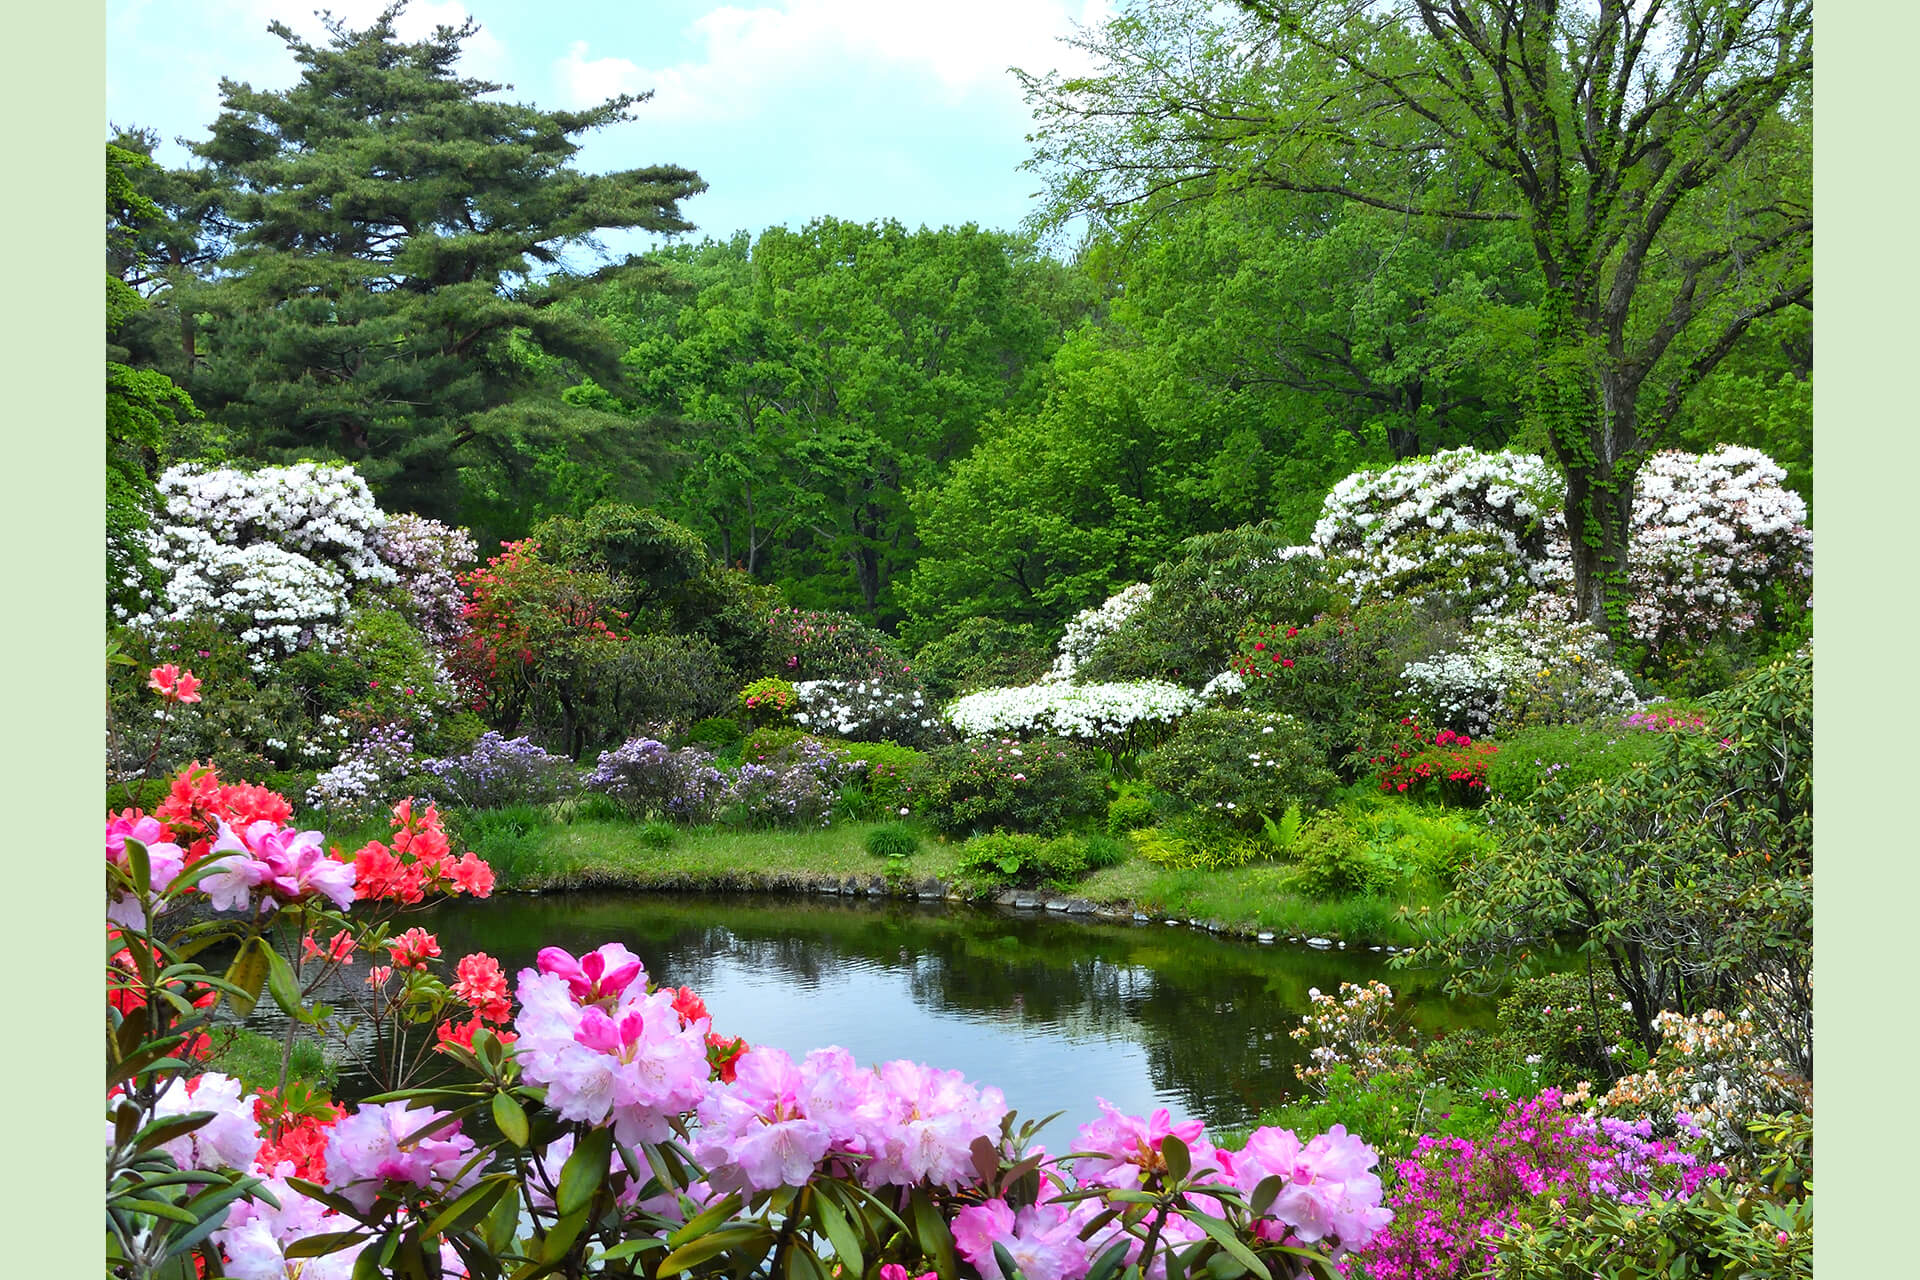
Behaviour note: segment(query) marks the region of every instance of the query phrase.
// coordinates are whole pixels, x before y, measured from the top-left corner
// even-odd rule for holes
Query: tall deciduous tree
[[[504,86],[459,76],[454,68],[472,22],[409,43],[397,37],[395,4],[360,31],[329,21],[330,41],[312,45],[279,22],[271,26],[302,67],[298,83],[280,92],[223,80],[223,111],[196,152],[208,165],[234,236],[211,281],[195,290],[190,305],[207,320],[183,380],[199,401],[255,453],[331,453],[360,462],[388,506],[454,515],[457,472],[561,438],[589,452],[613,432],[623,452],[646,454],[646,433],[635,421],[564,402],[541,370],[542,355],[617,386],[619,345],[583,310],[553,305],[579,285],[569,255],[593,248],[595,233],[617,229],[687,231],[678,203],[705,188],[691,170],[665,165],[592,176],[569,167],[583,134],[621,122],[642,98],[622,96],[583,111],[545,111],[491,97]]]
[[[1542,296],[1533,408],[1567,474],[1579,609],[1597,623],[1622,614],[1633,476],[1699,384],[1736,348],[1754,323],[1811,300],[1808,102],[1812,65],[1809,0],[1245,0],[1246,20],[1225,24],[1166,8],[1120,20],[1087,41],[1108,69],[1103,76],[1026,78],[1043,120],[1035,163],[1052,174],[1053,216],[1161,208],[1254,187],[1335,195],[1378,209],[1454,221],[1517,221],[1530,239]],[[1464,158],[1482,177],[1465,188],[1441,179]]]

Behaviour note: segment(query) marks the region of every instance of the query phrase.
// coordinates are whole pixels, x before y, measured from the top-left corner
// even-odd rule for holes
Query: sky
[[[474,18],[481,28],[464,46],[461,73],[511,85],[506,97],[550,109],[587,106],[623,92],[654,92],[629,121],[588,136],[575,166],[595,172],[670,162],[695,169],[710,189],[682,205],[698,239],[833,216],[862,222],[891,217],[910,227],[966,224],[1012,231],[1033,208],[1038,175],[1021,171],[1033,122],[1009,68],[1083,70],[1061,37],[1108,14],[1110,0],[748,0],[726,5],[704,0],[413,0],[398,22],[403,38]],[[107,13],[107,123],[155,129],[165,141],[158,158],[178,166],[191,158],[173,139],[201,140],[219,111],[222,76],[265,89],[290,87],[298,70],[284,43],[266,29],[276,18],[316,42],[325,36],[313,0],[108,0]],[[363,27],[383,8],[382,0],[331,0],[325,6],[351,27]]]

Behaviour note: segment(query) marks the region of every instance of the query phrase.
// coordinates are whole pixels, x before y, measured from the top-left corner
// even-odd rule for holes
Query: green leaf
[[[1190,1208],[1181,1215],[1200,1228],[1203,1232],[1249,1271],[1264,1274],[1264,1268],[1257,1255],[1242,1242],[1229,1224],[1222,1220]]]
[[[941,1280],[951,1280],[958,1273],[952,1237],[946,1222],[932,1203],[925,1188],[919,1186],[911,1193],[910,1206],[914,1236],[924,1254],[934,1259]]]
[[[269,963],[268,989],[278,1007],[291,1018],[302,1023],[312,1022],[312,1015],[304,1007],[297,979],[288,961],[273,946],[262,944]]]
[[[225,974],[225,980],[230,986],[227,996],[229,1006],[242,1021],[249,1016],[257,1004],[260,993],[267,980],[270,964],[267,945],[256,935],[247,940]]]
[[[661,1276],[675,1275],[690,1269],[722,1253],[735,1248],[749,1249],[756,1247],[763,1248],[774,1240],[771,1230],[758,1226],[743,1226],[714,1232],[672,1251],[660,1262],[657,1274]]]
[[[133,888],[137,894],[144,898],[151,894],[151,871],[148,851],[144,843],[128,836],[124,845]]]
[[[609,1171],[613,1135],[610,1128],[593,1129],[581,1138],[563,1166],[556,1190],[555,1201],[557,1212],[564,1217],[584,1208],[604,1183]]]
[[[499,1197],[516,1186],[513,1174],[501,1174],[485,1179],[447,1206],[425,1226],[424,1235],[433,1236],[464,1231],[485,1217],[491,1210]]]
[[[508,1093],[502,1091],[494,1096],[491,1105],[492,1116],[502,1135],[516,1147],[524,1149],[529,1143],[529,1122],[525,1111],[519,1102]]]
[[[653,1237],[640,1237],[625,1241],[606,1250],[597,1256],[597,1260],[603,1262],[617,1261],[656,1249],[664,1249],[668,1247],[663,1240]]]
[[[838,1259],[856,1276],[865,1271],[864,1259],[858,1238],[845,1215],[826,1195],[815,1195],[815,1211]]]
[[[341,1251],[358,1242],[373,1238],[370,1232],[355,1230],[323,1233],[302,1237],[287,1244],[283,1251],[287,1258],[311,1258]]]
[[[1084,1280],[1112,1280],[1125,1264],[1127,1254],[1133,1242],[1130,1238],[1124,1237],[1115,1241],[1094,1260]]]
[[[1174,1134],[1168,1134],[1162,1139],[1161,1154],[1167,1166],[1171,1181],[1184,1181],[1191,1170],[1191,1158],[1186,1144]]]
[[[677,1247],[700,1237],[731,1217],[741,1206],[741,1200],[737,1193],[729,1193],[725,1198],[709,1207],[666,1236],[667,1244]]]

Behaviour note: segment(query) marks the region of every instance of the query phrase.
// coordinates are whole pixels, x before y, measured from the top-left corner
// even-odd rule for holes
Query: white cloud
[[[1074,20],[1090,25],[1104,19],[1111,7],[1103,0],[973,0],[968,4],[901,4],[896,0],[787,0],[783,7],[719,7],[694,20],[687,33],[704,50],[702,58],[651,68],[612,52],[594,58],[589,41],[575,41],[554,67],[560,94],[569,106],[585,107],[618,93],[653,91],[649,119],[712,122],[749,119],[794,96],[832,94],[838,87],[881,71],[918,77],[935,98],[949,105],[981,96],[1018,103],[1018,89],[1006,68],[1045,70],[1059,65],[1072,51],[1058,42]]]

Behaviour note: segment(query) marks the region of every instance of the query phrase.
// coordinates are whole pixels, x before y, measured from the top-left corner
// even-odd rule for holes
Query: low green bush
[[[1609,1082],[1625,1074],[1630,1064],[1623,1055],[1634,1040],[1633,1026],[1622,995],[1610,975],[1596,971],[1590,976],[1585,970],[1520,979],[1499,1005],[1498,1018],[1510,1061],[1536,1058],[1560,1075]]]
[[[686,745],[702,745],[717,749],[740,742],[746,733],[737,721],[728,717],[709,717],[692,725],[686,736]]]
[[[1052,661],[1051,642],[1030,624],[1017,624],[986,617],[970,617],[946,633],[922,645],[913,655],[913,669],[923,682],[931,700],[946,701],[958,695],[992,687],[1020,686],[1032,683],[1048,670]]]
[[[1337,811],[1325,811],[1305,821],[1293,843],[1294,883],[1302,892],[1317,898],[1346,897],[1380,890],[1394,877],[1373,858],[1364,836]]]
[[[1086,842],[1069,834],[1048,838],[1030,834],[995,832],[971,838],[959,847],[957,862],[963,873],[986,886],[1013,884],[1066,889],[1089,871]]]
[[[1217,871],[1242,867],[1271,854],[1272,850],[1263,836],[1256,836],[1202,816],[1189,814],[1160,825],[1136,830],[1132,837],[1142,858],[1155,865],[1175,870],[1196,869]]]
[[[919,849],[920,835],[912,826],[902,823],[888,823],[874,828],[867,833],[863,842],[866,851],[872,856],[886,858],[909,858]]]
[[[1594,781],[1610,781],[1626,776],[1637,763],[1654,759],[1666,734],[1620,727],[1617,723],[1603,725],[1549,726],[1523,730],[1502,741],[1488,771],[1487,792],[1511,801],[1525,801],[1551,776],[1570,788]]]
[[[743,740],[739,760],[744,763],[766,763],[808,735],[800,728],[771,726],[756,729]]]
[[[1098,870],[1119,865],[1125,861],[1128,855],[1126,845],[1112,835],[1095,834],[1085,838],[1082,844],[1082,851],[1086,867],[1090,870]]]
[[[777,677],[769,676],[752,682],[741,690],[737,699],[740,712],[753,723],[764,726],[788,723],[799,704],[792,682]]]
[[[677,838],[678,832],[671,822],[656,820],[647,822],[640,826],[636,833],[636,839],[645,847],[656,850],[661,850],[671,847]]]
[[[1122,794],[1109,802],[1105,829],[1111,835],[1119,835],[1152,825],[1156,817],[1151,800],[1140,794]]]
[[[859,771],[855,785],[858,791],[871,802],[870,811],[877,816],[899,816],[902,809],[912,812],[916,809],[915,776],[927,761],[926,753],[892,743],[850,742],[837,740],[830,743],[834,752],[846,760],[863,762],[866,767]]]
[[[284,1044],[281,1039],[235,1025],[221,1025],[210,1029],[206,1069],[237,1078],[251,1093],[279,1087]],[[322,1046],[312,1039],[295,1038],[287,1066],[287,1080],[330,1089],[335,1083],[338,1072],[336,1065],[328,1061]]]
[[[1293,803],[1312,809],[1324,803],[1338,782],[1325,762],[1326,749],[1318,734],[1291,716],[1210,707],[1184,717],[1172,738],[1148,755],[1144,771],[1146,780],[1157,790],[1175,798],[1184,808],[1249,833],[1261,831],[1263,814],[1279,817]]]
[[[928,753],[913,782],[920,798],[916,812],[943,833],[956,834],[994,830],[1054,834],[1064,826],[1100,812],[1106,800],[1105,778],[1097,754],[1068,741],[1041,738],[1021,743],[982,739],[960,742]]]

